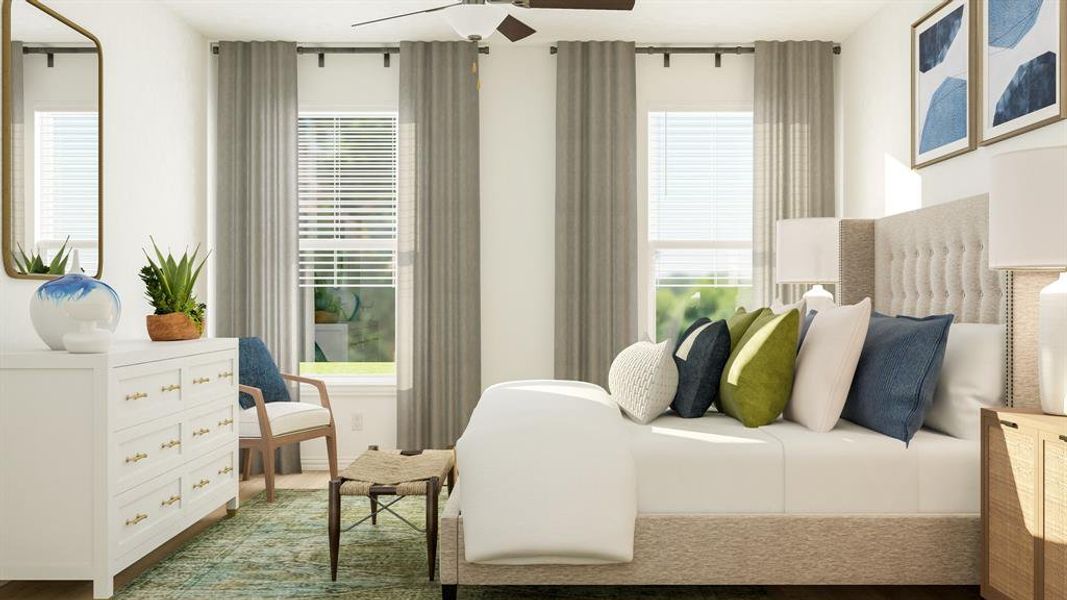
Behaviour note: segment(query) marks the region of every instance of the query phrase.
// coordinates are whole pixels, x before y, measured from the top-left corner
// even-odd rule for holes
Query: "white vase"
[[[79,326],[77,331],[65,333],[63,337],[63,343],[66,350],[72,353],[105,353],[110,349],[112,338],[112,332],[98,327],[97,323],[110,317],[111,309],[110,305],[97,301],[67,303],[65,306],[69,315],[78,322]]]
[[[30,318],[39,337],[53,350],[65,350],[64,335],[80,331],[81,321],[73,315],[94,315],[95,327],[105,330],[110,334],[117,328],[121,312],[121,304],[118,294],[107,284],[80,273],[71,273],[43,283],[30,299]],[[87,305],[80,311],[75,305]]]

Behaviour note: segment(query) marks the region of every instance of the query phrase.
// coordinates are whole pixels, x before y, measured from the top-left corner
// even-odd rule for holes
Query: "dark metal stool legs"
[[[329,508],[328,527],[331,567],[331,579],[336,582],[337,576],[340,530],[340,495],[341,479],[330,480],[329,489]]]
[[[440,493],[440,483],[438,477],[433,477],[426,481],[427,487],[426,512],[426,526],[427,546],[429,577],[430,581],[435,580],[436,561],[436,557],[438,538],[438,497]]]

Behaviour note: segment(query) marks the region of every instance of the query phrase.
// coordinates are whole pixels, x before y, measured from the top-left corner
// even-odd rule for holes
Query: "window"
[[[96,112],[35,112],[35,198],[33,220],[34,239],[46,262],[51,259],[69,237],[68,248],[78,248],[81,268],[87,273],[93,274],[97,271],[98,257],[98,117]]]
[[[752,277],[753,123],[752,112],[650,112],[648,124],[648,231],[651,277],[654,295],[656,339],[663,339],[702,315],[714,319],[725,317],[751,298]]]
[[[395,376],[396,237],[397,233],[397,117],[395,113],[343,113],[301,112],[298,122],[299,260],[300,286],[307,289],[307,303],[314,316],[314,361],[300,365],[304,373],[352,376]]]

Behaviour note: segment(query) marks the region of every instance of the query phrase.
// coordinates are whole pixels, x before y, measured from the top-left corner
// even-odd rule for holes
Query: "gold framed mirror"
[[[100,279],[103,263],[103,61],[100,41],[91,33],[38,0],[2,0],[2,130],[2,258],[6,274],[13,278],[50,279],[77,268]]]

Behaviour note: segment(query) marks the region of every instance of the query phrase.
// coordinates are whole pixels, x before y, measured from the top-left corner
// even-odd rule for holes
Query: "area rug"
[[[274,504],[267,503],[264,493],[242,504],[238,514],[211,527],[117,593],[116,600],[263,599],[276,598],[366,600],[436,600],[441,597],[439,585],[426,581],[425,537],[390,515],[381,515],[377,527],[366,523],[342,535],[337,582],[330,581],[327,533],[326,491],[300,490],[278,490]],[[579,599],[616,599],[621,598],[703,600],[747,600],[767,597],[761,588],[655,587],[552,587],[466,587],[460,589],[460,600],[489,600],[554,598]],[[342,522],[346,526],[367,514],[369,509],[366,498],[344,498]],[[424,500],[413,496],[394,506],[400,514],[417,524],[423,523]]]

